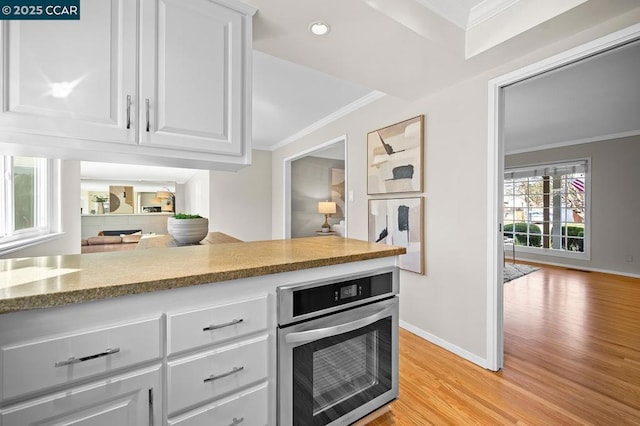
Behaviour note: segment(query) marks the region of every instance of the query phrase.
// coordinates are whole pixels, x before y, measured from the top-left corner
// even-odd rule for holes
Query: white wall
[[[271,205],[272,201],[271,170],[271,152],[258,150],[254,150],[252,154],[252,165],[236,172],[211,171],[211,198],[210,230],[223,232],[244,241],[270,240],[272,235],[271,224]]]
[[[12,252],[2,258],[11,258],[76,254],[80,253],[81,245],[81,236],[80,211],[81,207],[80,174],[80,162],[72,160],[65,160],[61,162],[61,200],[62,230],[64,234],[55,240],[42,243],[20,250]]]
[[[514,167],[520,165],[537,164],[591,157],[591,259],[587,261],[517,252],[516,258],[542,262],[547,262],[581,268],[630,274],[640,275],[640,222],[639,218],[640,206],[640,168],[637,163],[640,158],[640,136],[619,139],[511,155],[505,157],[505,167]],[[632,256],[633,261],[627,262],[627,256]]]
[[[486,81],[478,79],[447,90],[433,97],[412,103],[391,97],[386,97],[306,137],[300,141],[273,152],[274,237],[282,237],[282,195],[283,159],[347,132],[347,170],[349,186],[346,190],[353,191],[354,201],[348,203],[348,224],[350,237],[367,240],[368,199],[366,185],[366,136],[367,132],[425,113],[425,194],[426,199],[425,238],[426,276],[402,271],[401,280],[401,319],[433,335],[462,347],[467,351],[482,357],[485,353],[485,311],[484,300],[486,293],[484,278],[486,266],[485,242],[486,202],[486,144],[484,140],[486,132]],[[451,179],[455,175],[472,178]]]
[[[196,173],[189,181],[177,188],[177,192],[182,192],[181,202],[176,201],[176,213],[197,214],[210,219],[210,171],[202,170]],[[211,222],[210,227],[211,230]]]
[[[487,324],[486,301],[488,284],[486,280],[488,233],[486,229],[487,217],[487,165],[488,83],[491,79],[635,23],[639,17],[635,14],[616,19],[540,50],[526,54],[512,63],[502,63],[496,58],[497,68],[417,101],[408,101],[388,96],[273,152],[273,236],[278,238],[283,236],[283,160],[346,133],[348,137],[347,150],[348,191],[354,191],[354,201],[348,204],[348,218],[349,236],[367,240],[366,149],[366,133],[420,114],[425,114],[425,242],[426,272],[424,276],[404,271],[401,275],[400,318],[404,325],[426,338],[480,365],[487,365]]]
[[[271,240],[271,153],[267,151],[254,150],[252,154],[252,165],[235,172],[213,171],[199,171],[187,182],[178,189],[184,194],[184,208],[181,212],[200,215],[209,219],[209,230],[225,233],[244,241]]]

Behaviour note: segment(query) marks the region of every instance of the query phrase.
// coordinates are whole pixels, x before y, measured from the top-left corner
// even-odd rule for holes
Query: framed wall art
[[[412,198],[382,199],[369,199],[369,213],[368,226],[369,241],[405,247],[407,253],[398,257],[398,266],[403,269],[421,274],[425,274],[424,247],[424,197],[416,197]]]
[[[110,213],[117,214],[134,214],[134,197],[133,186],[109,186],[109,201]]]
[[[370,195],[415,192],[423,192],[423,163],[424,141],[424,114],[396,124],[368,133],[367,138],[367,168],[368,172],[367,185],[367,193]]]

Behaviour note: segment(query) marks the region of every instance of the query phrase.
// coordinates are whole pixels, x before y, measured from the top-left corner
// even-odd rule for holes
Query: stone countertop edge
[[[333,253],[328,256],[321,254],[303,259],[292,259],[285,256],[271,264],[265,264],[258,261],[243,267],[232,261],[233,266],[208,272],[187,273],[177,276],[151,278],[147,280],[139,278],[139,274],[132,272],[129,282],[91,286],[84,288],[54,289],[46,290],[46,279],[36,281],[26,284],[38,284],[42,291],[24,295],[11,295],[11,291],[6,291],[0,282],[0,314],[59,306],[107,299],[118,297],[233,280],[319,267],[400,255],[406,253],[405,248],[336,237],[324,238],[311,237],[292,240],[270,240],[275,244],[286,245],[288,241],[292,241],[290,249],[301,250],[310,241],[316,246],[328,247]],[[259,250],[261,245],[269,247],[269,241],[262,242],[230,243],[236,248],[247,249],[246,256],[251,256],[252,250]],[[69,255],[70,258],[81,256],[99,256],[102,262],[110,260],[102,253],[81,255]],[[350,248],[344,249],[345,253],[339,253],[341,244],[339,240],[345,241],[344,245],[359,245],[357,249]],[[158,254],[158,250],[179,250],[180,248],[141,250],[151,256]],[[114,266],[123,267],[119,263],[122,259],[114,257]],[[0,275],[7,269],[0,259]],[[52,280],[65,280],[64,276]],[[37,260],[50,258],[31,258]],[[137,256],[134,260],[140,260]]]

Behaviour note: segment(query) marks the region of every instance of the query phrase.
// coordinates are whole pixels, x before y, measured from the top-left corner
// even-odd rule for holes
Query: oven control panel
[[[293,314],[294,318],[331,308],[355,302],[378,297],[385,294],[393,295],[393,276],[392,272],[342,281],[323,284],[314,287],[302,288],[293,290]]]

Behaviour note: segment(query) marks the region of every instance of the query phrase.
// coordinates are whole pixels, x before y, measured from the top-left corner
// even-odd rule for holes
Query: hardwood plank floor
[[[640,280],[595,272],[590,273],[554,267],[544,266],[541,270],[505,284],[505,362],[503,370],[496,373],[485,370],[446,351],[404,330],[400,332],[400,398],[391,404],[391,411],[369,425],[455,425],[466,424],[489,425],[511,424],[524,425],[640,425]]]

